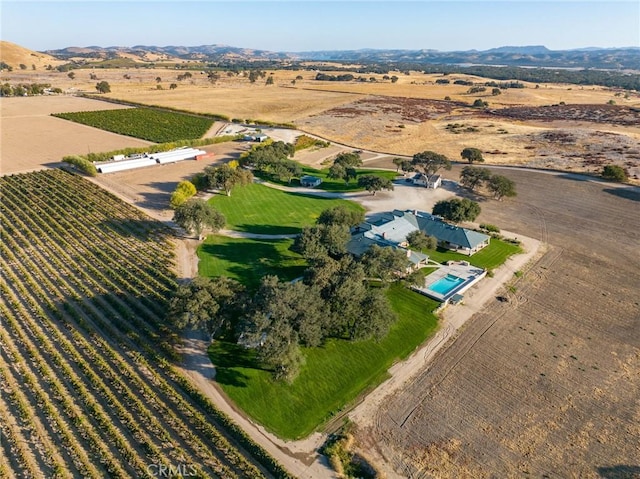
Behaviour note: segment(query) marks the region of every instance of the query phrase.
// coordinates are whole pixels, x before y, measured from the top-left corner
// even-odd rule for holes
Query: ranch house
[[[490,236],[447,223],[439,217],[423,212],[394,210],[393,212],[378,214],[352,229],[352,237],[347,246],[348,251],[356,255],[362,255],[373,243],[382,246],[391,246],[407,249],[409,256],[419,254],[408,249],[407,237],[409,233],[419,230],[437,239],[439,246],[470,256],[490,244]]]

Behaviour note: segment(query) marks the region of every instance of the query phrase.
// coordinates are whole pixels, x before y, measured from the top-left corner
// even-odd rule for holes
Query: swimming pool
[[[440,294],[445,296],[455,288],[465,281],[465,279],[449,274],[447,276],[440,279],[427,288],[432,291]]]

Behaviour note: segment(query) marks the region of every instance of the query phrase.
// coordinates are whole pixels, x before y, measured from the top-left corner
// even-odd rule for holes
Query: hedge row
[[[81,171],[91,176],[97,176],[97,170],[93,163],[85,158],[75,155],[71,156],[65,156],[62,161],[72,165]]]

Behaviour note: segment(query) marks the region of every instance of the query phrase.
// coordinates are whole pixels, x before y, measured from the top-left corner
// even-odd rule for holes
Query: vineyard
[[[180,140],[201,138],[208,130],[213,123],[212,119],[179,113],[156,110],[148,108],[128,108],[123,109],[61,113],[55,113],[53,116],[112,132],[158,143],[170,142]]]
[[[88,181],[59,169],[0,178],[3,197],[0,207],[0,316],[2,320],[0,331],[0,478],[103,478],[157,477],[159,471],[173,470],[190,477],[289,477],[287,473],[202,395],[172,366],[170,342],[176,339],[163,322],[167,296],[175,287],[171,231]]]

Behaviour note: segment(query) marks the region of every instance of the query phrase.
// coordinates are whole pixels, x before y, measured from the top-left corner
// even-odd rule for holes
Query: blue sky
[[[189,2],[167,1],[28,1],[2,1],[0,38],[36,50],[56,49],[71,46],[195,45],[214,44],[279,51],[297,51],[331,49],[341,50],[367,48],[434,49],[444,51],[476,49],[480,50],[507,45],[544,45],[551,49],[592,47],[640,46],[640,2],[636,1],[462,1],[277,1],[197,1]]]

